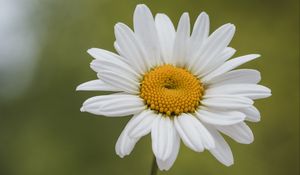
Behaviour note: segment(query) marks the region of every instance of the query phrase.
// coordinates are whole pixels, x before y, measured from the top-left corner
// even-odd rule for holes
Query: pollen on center
[[[145,104],[151,109],[168,116],[173,116],[178,115],[182,113],[190,113],[194,112],[199,105],[204,91],[204,89],[199,79],[183,68],[179,68],[171,65],[165,65],[154,68],[145,74],[141,83],[140,92],[140,97],[144,99]]]

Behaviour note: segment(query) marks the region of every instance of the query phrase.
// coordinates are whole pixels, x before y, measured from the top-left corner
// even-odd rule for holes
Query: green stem
[[[151,174],[149,175],[157,175],[158,169],[155,156],[153,154],[153,159],[152,163]]]

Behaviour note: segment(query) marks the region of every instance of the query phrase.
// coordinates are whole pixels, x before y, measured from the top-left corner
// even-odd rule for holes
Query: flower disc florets
[[[171,65],[164,65],[155,68],[145,74],[141,84],[140,95],[145,101],[145,102],[149,108],[156,111],[160,113],[166,114],[167,116],[171,116],[178,115],[182,113],[191,113],[195,111],[199,105],[204,90],[202,85],[199,79],[183,68],[175,67]]]

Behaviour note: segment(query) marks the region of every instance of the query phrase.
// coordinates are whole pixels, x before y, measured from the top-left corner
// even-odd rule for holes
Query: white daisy
[[[209,35],[209,16],[203,12],[199,15],[190,35],[190,24],[188,12],[182,15],[176,31],[171,21],[165,14],[157,14],[154,19],[146,5],[137,5],[134,14],[134,33],[126,24],[120,23],[115,24],[115,32],[116,40],[114,45],[118,55],[105,50],[94,48],[88,50],[89,54],[96,59],[91,62],[91,68],[97,73],[98,79],[78,85],[77,90],[102,91],[113,91],[113,94],[93,97],[84,102],[81,110],[92,114],[113,117],[133,115],[119,137],[115,149],[117,154],[122,157],[130,154],[138,140],[151,132],[152,147],[158,166],[160,170],[168,170],[173,164],[178,154],[180,146],[180,140],[188,147],[197,152],[201,152],[207,149],[224,165],[229,166],[233,164],[233,156],[230,148],[220,133],[227,135],[239,143],[248,144],[253,141],[253,133],[244,121],[259,122],[261,113],[253,106],[253,100],[268,97],[272,94],[269,88],[256,84],[261,80],[259,71],[248,69],[232,70],[237,67],[260,56],[256,54],[251,54],[230,59],[236,50],[228,46],[235,32],[235,26],[231,24],[225,24]]]

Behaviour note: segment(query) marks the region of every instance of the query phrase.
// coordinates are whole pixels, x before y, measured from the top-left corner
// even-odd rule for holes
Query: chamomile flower
[[[97,74],[98,78],[79,85],[76,90],[93,91],[109,91],[114,93],[107,95],[101,95],[90,98],[84,102],[81,111],[109,117],[116,117],[133,115],[121,133],[115,147],[116,153],[121,157],[128,156],[138,141],[144,136],[151,133],[152,147],[159,169],[168,170],[173,164],[177,157],[180,146],[180,140],[185,145],[196,152],[208,150],[224,165],[229,166],[233,164],[233,156],[229,146],[220,133],[227,135],[239,143],[248,144],[253,141],[253,133],[244,121],[259,122],[261,113],[253,106],[253,100],[269,97],[271,93],[270,89],[257,84],[261,79],[260,74],[257,70],[249,69],[234,69],[243,64],[259,57],[259,54],[251,54],[230,59],[236,50],[228,46],[235,32],[235,26],[231,24],[225,24],[209,35],[209,16],[203,12],[199,15],[190,33],[191,28],[188,12],[181,16],[176,31],[171,21],[165,14],[157,14],[154,19],[146,5],[137,5],[134,14],[134,31],[122,23],[116,23],[115,28],[116,39],[114,46],[118,54],[95,48],[89,49],[88,53],[95,58],[91,63],[91,67]]]

